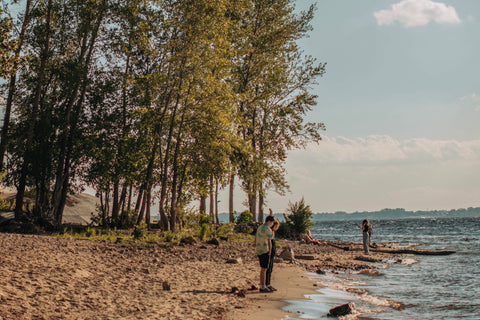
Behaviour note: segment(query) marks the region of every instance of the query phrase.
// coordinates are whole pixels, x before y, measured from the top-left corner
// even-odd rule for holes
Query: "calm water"
[[[417,248],[429,248],[457,251],[451,256],[412,256],[400,263],[387,262],[380,266],[380,275],[374,276],[349,272],[341,274],[328,274],[324,276],[311,275],[320,283],[327,286],[314,295],[308,296],[310,300],[292,301],[286,309],[298,314],[297,319],[325,319],[329,309],[343,303],[354,302],[358,313],[354,319],[480,319],[480,218],[428,218],[424,219],[371,220],[374,230],[372,242],[384,244],[389,243],[396,246],[409,246]],[[316,221],[311,233],[318,239],[361,242],[361,233],[356,224],[361,221],[330,221],[326,222]]]

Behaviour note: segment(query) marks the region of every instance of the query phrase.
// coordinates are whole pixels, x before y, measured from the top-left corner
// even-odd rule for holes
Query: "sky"
[[[303,197],[314,212],[359,211],[373,211],[385,208],[404,208],[408,210],[432,210],[480,207],[480,40],[480,0],[322,0],[316,1],[296,0],[296,9],[304,9],[316,2],[317,10],[312,23],[314,30],[300,44],[304,52],[327,64],[327,72],[311,90],[318,95],[318,104],[305,120],[325,123],[327,129],[320,144],[310,144],[305,150],[290,151],[286,164],[290,192],[284,196],[268,193],[266,207],[276,212],[284,212],[290,203],[298,201]],[[228,200],[226,193],[220,197],[219,212],[228,212]],[[235,199],[235,210],[242,212],[243,194]]]

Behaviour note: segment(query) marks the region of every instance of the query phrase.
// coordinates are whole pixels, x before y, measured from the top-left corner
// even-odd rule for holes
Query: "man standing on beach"
[[[259,258],[260,266],[261,267],[260,274],[260,292],[271,292],[266,286],[266,274],[269,264],[271,254],[273,234],[271,228],[275,220],[273,216],[270,215],[266,217],[265,223],[259,226],[256,233],[255,243],[256,247],[256,252]]]

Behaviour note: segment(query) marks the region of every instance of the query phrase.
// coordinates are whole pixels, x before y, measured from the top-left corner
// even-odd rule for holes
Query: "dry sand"
[[[147,248],[113,243],[38,235],[0,234],[0,319],[76,319],[277,319],[282,319],[287,314],[279,308],[284,304],[283,300],[300,298],[315,289],[314,283],[308,279],[304,272],[320,269],[357,269],[372,268],[371,263],[354,259],[362,255],[359,244],[350,244],[350,251],[345,251],[342,244],[331,243],[318,246],[301,244],[297,242],[279,241],[278,247],[292,246],[297,255],[314,255],[315,260],[299,260],[295,263],[284,262],[275,264],[272,284],[280,290],[274,293],[263,294],[251,289],[252,285],[257,286],[259,269],[252,242],[221,241],[219,246],[196,242],[191,245],[156,245]],[[242,258],[243,264],[227,264],[228,258]],[[232,286],[246,291],[245,297],[232,293]],[[373,253],[369,258],[382,259],[389,254]]]

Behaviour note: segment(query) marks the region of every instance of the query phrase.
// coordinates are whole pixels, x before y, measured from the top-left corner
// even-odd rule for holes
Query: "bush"
[[[146,238],[147,232],[147,226],[144,224],[139,224],[141,225],[136,225],[134,229],[133,234],[134,239],[139,239]]]
[[[246,223],[253,222],[253,214],[251,213],[247,210],[245,210],[237,217],[236,222],[237,224],[241,224]]]
[[[200,214],[198,217],[198,224],[200,227],[199,233],[198,235],[199,239],[203,241],[207,238],[211,238],[213,233],[214,228],[213,221],[213,217],[212,215]]]
[[[96,229],[94,228],[89,228],[91,227],[87,228],[86,232],[85,234],[87,238],[88,236],[88,238],[96,236]]]
[[[287,210],[290,214],[287,215],[287,219],[286,224],[288,227],[288,234],[292,237],[299,240],[302,235],[306,234],[307,231],[313,224],[311,220],[313,213],[310,208],[310,206],[305,204],[303,197],[300,201],[293,204],[290,203]]]

